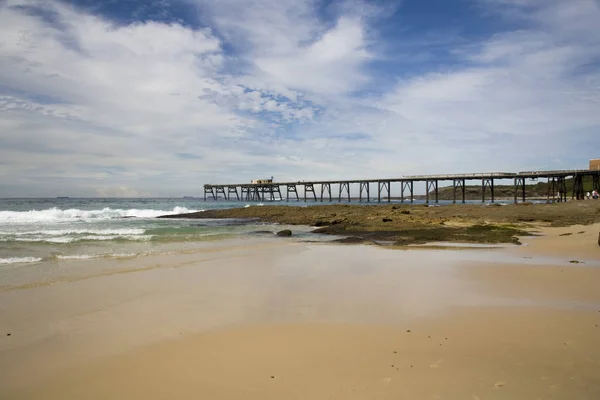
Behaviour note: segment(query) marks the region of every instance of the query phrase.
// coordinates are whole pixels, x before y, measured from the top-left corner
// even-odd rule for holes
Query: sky
[[[274,176],[276,181],[396,178],[400,175],[587,168],[589,158],[600,157],[600,0],[399,0],[393,1],[319,0],[0,0],[0,197],[86,196],[115,197],[201,195],[203,183],[239,183]]]

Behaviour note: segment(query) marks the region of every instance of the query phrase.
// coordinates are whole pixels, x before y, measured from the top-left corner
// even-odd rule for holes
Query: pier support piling
[[[404,202],[404,194],[405,190],[409,190],[410,194],[410,202],[413,203],[414,201],[414,192],[413,190],[414,186],[413,181],[401,181],[401,202]]]
[[[305,183],[304,186],[304,199],[305,203],[307,200],[307,193],[310,192],[313,194],[314,200],[316,203],[317,199],[316,194],[314,189],[314,185],[311,183]]]
[[[465,203],[465,180],[463,179],[453,179],[453,203],[456,203],[457,195],[457,190],[459,190],[460,188],[461,193],[461,197],[462,203]]]
[[[579,200],[583,200],[585,197],[583,186],[583,176],[579,174],[575,174],[573,178],[573,191],[572,198],[575,199]]]
[[[438,192],[438,181],[437,179],[431,180],[426,179],[426,203],[429,203],[429,195],[430,191],[434,190],[435,203],[438,203],[439,199]]]
[[[390,191],[391,182],[389,181],[379,181],[378,184],[378,202],[381,202],[381,196],[382,192],[387,192],[387,201],[390,202],[391,200],[391,189]]]
[[[239,202],[240,198],[240,197],[238,193],[237,186],[229,186],[228,189],[228,198],[231,199],[231,194],[234,193],[235,193],[236,197]]]
[[[526,199],[526,195],[525,178],[523,177],[515,177],[514,180],[515,191],[514,194],[514,203],[518,203],[518,199],[519,191],[523,192],[522,193],[522,200],[524,203]]]
[[[367,202],[370,202],[370,196],[369,189],[370,187],[369,182],[360,182],[359,191],[359,202],[362,202],[362,199],[363,189],[366,193]]]
[[[339,185],[339,202],[343,201],[342,200],[342,196],[343,192],[346,192],[347,194],[347,201],[350,202],[350,190],[349,183],[345,182],[340,182]]]
[[[329,202],[332,202],[332,198],[331,185],[330,183],[322,183],[321,186],[320,201],[323,202],[324,194],[325,191],[327,191],[329,198]]]
[[[286,186],[286,202],[289,202],[290,194],[291,193],[295,193],[298,202],[300,200],[298,194],[297,189],[295,184],[289,184],[287,185]]]
[[[491,203],[494,203],[495,199],[494,192],[494,179],[492,178],[485,178],[483,179],[482,180],[482,203],[485,203],[485,194],[486,190],[489,186],[490,189],[491,197]]]
[[[227,195],[227,194],[224,187],[220,187],[216,187],[215,201],[217,196],[218,197],[219,194],[222,194],[225,200],[228,200]]]

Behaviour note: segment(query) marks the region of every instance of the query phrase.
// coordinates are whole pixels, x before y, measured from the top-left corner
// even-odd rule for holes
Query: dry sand
[[[386,250],[371,246],[268,244],[269,253],[239,247],[207,262],[118,274],[50,286],[0,292],[0,314],[3,330],[16,326],[18,335],[29,335],[28,327],[47,334],[23,340],[13,336],[0,338],[0,399],[329,399],[600,399],[600,259],[596,242],[590,240],[599,229],[595,225],[543,231],[549,236],[524,239],[526,246],[480,250]],[[66,302],[77,291],[88,293],[83,305]],[[37,301],[15,312],[23,299],[37,297]],[[586,259],[585,265],[568,263],[571,258]],[[53,310],[54,314],[44,318],[43,310]],[[58,293],[68,293],[58,302]],[[559,236],[569,230],[575,235]]]

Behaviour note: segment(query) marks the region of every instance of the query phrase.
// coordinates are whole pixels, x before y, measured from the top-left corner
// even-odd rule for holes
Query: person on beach
[[[596,190],[594,190],[592,194],[592,198],[595,200],[597,200],[599,196],[598,191]]]
[[[586,199],[590,199],[591,197],[591,195],[589,191],[586,193]]]

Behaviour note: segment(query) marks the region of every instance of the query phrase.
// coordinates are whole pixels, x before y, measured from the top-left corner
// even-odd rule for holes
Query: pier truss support
[[[363,189],[366,193],[366,196],[367,202],[370,202],[370,196],[369,189],[370,187],[369,182],[360,182],[359,185],[359,201],[362,202]]]
[[[279,185],[273,185],[272,184],[271,189],[272,200],[281,200],[279,201],[283,200],[281,192],[280,187]],[[276,193],[278,195],[278,199],[275,196]]]
[[[217,185],[215,195],[215,201],[219,194],[222,194],[223,196],[226,200],[228,199],[227,194],[225,191],[225,188]]]
[[[325,191],[327,191],[329,198],[329,202],[332,202],[332,198],[331,185],[330,183],[322,183],[321,186],[320,201],[323,202],[324,195]]]
[[[241,187],[241,196],[242,200],[248,201],[252,201],[253,199],[253,189],[249,186],[245,185]]]
[[[316,194],[314,189],[314,185],[311,183],[307,183],[305,184],[304,185],[304,202],[308,201],[307,200],[307,193],[310,192],[313,194],[314,200],[316,203],[317,199]]]
[[[213,200],[216,200],[216,196],[214,190],[215,189],[211,186],[209,187],[205,186],[204,189],[204,201],[208,200],[207,199],[207,194],[210,194],[213,198]]]
[[[230,195],[233,193],[235,193],[235,195],[238,201],[240,200],[240,197],[236,186],[229,186],[228,189],[228,199],[231,199],[232,196]]]
[[[465,179],[453,179],[453,203],[456,203],[457,197],[457,190],[461,189],[460,190],[461,194],[461,199],[462,203],[465,203],[466,198],[465,193]]]
[[[579,174],[575,174],[573,178],[573,192],[572,197],[573,199],[582,200],[585,198],[585,195],[583,187],[583,175]]]
[[[514,180],[515,191],[514,192],[514,202],[517,203],[518,201],[519,192],[521,192],[522,197],[522,201],[525,202],[526,198],[525,177],[515,177]]]
[[[387,201],[390,202],[391,200],[391,193],[390,189],[391,183],[390,181],[379,181],[378,184],[378,202],[381,202],[381,198],[382,192],[387,192]]]
[[[261,199],[261,195],[260,190],[258,186],[255,186],[251,188],[251,200],[254,201],[260,201]]]
[[[346,191],[348,203],[349,201],[350,203],[350,184],[348,183],[340,182],[339,185],[339,200],[341,203],[342,199],[342,194]]]
[[[438,181],[439,180],[436,179],[432,180],[426,180],[426,203],[429,203],[429,195],[430,191],[434,190],[435,199],[435,203],[438,203],[439,199],[438,194]]]
[[[401,202],[404,202],[404,197],[405,190],[409,190],[410,194],[410,202],[413,203],[414,201],[414,189],[413,191],[414,186],[414,182],[412,181],[401,181]]]
[[[600,171],[598,174],[594,175],[592,175],[592,181],[593,179],[592,186],[592,190],[600,191]]]
[[[492,178],[483,178],[482,181],[482,203],[485,203],[485,194],[486,190],[489,186],[490,189],[491,197],[491,203],[494,203],[495,199],[494,190],[494,179]]]
[[[566,201],[566,194],[567,190],[565,177],[561,176],[556,177],[548,177],[548,185],[547,202],[552,203],[557,201],[560,202]]]
[[[289,202],[290,197],[290,193],[295,193],[298,202],[300,200],[299,197],[297,190],[297,188],[295,184],[289,184],[285,186],[287,187],[286,194],[286,201]]]

